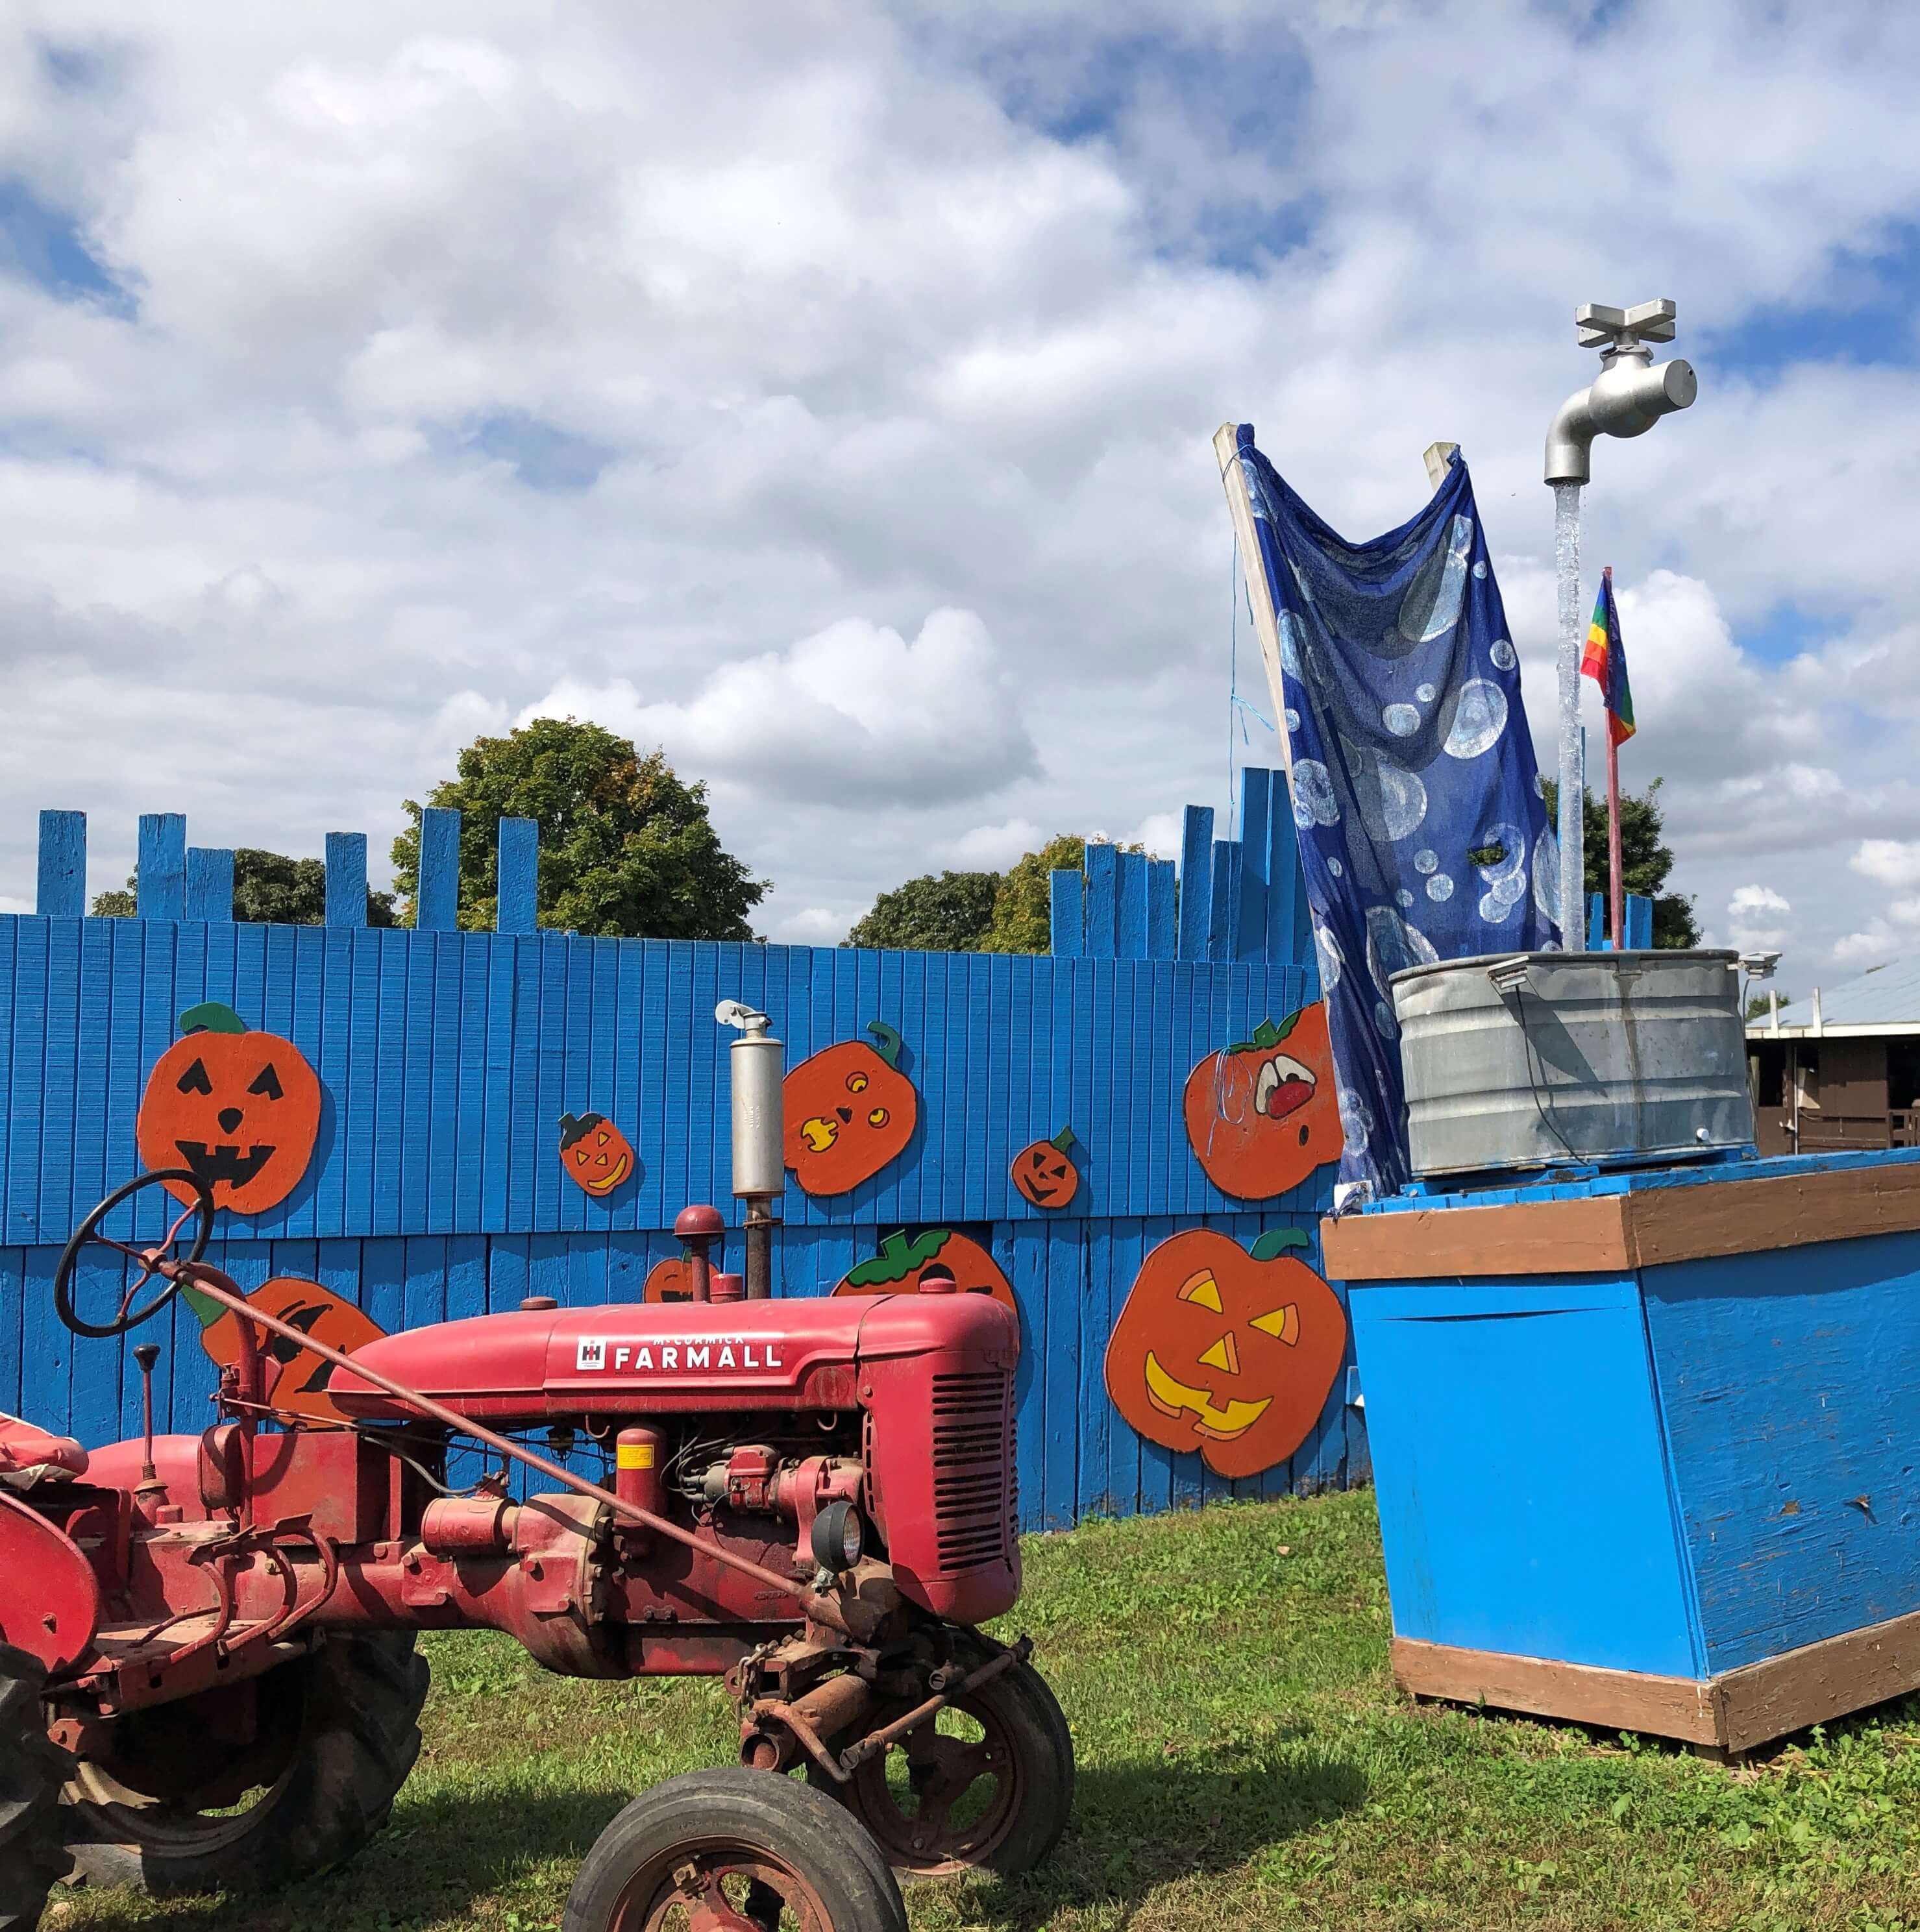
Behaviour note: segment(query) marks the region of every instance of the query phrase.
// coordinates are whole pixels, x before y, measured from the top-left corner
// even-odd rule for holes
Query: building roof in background
[[[1920,956],[1895,960],[1850,980],[1820,988],[1821,1031],[1828,1034],[1842,1030],[1862,1032],[1920,1031]],[[1783,1036],[1813,1032],[1814,1005],[1811,989],[1794,993],[1792,1004],[1780,1012],[1780,1032]],[[1769,1036],[1772,1030],[1766,1015],[1748,1023],[1749,1035]],[[1762,985],[1751,990],[1764,993]]]

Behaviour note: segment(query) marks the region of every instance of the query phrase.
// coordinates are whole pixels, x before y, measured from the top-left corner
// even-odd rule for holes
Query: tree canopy
[[[324,922],[326,866],[319,857],[294,858],[262,848],[235,848],[232,915],[236,921],[314,926]],[[136,910],[137,873],[128,877],[124,890],[111,890],[96,896],[92,908],[95,916],[132,916]],[[394,892],[368,889],[367,922],[370,927],[392,927],[396,922]]]
[[[593,723],[571,718],[539,718],[501,737],[479,736],[458,755],[456,776],[434,787],[426,803],[461,811],[458,917],[464,928],[492,928],[498,886],[497,821],[504,816],[532,818],[539,826],[538,912],[540,925],[592,935],[751,940],[748,916],[768,889],[722,846],[708,816],[704,784],[682,782],[658,749],[640,758],[632,742]],[[404,801],[412,824],[394,840],[391,854],[398,889],[411,902],[418,893],[421,803]]]
[[[955,952],[980,950],[988,933],[1002,883],[1001,874],[991,872],[948,872],[919,876],[878,896],[872,908],[850,930],[843,944],[848,946]]]
[[[1051,944],[1051,872],[1055,869],[1084,870],[1086,841],[1077,835],[1062,834],[1054,836],[1040,850],[1025,854],[1006,872],[996,896],[988,930],[980,950],[1006,953],[1046,953]]]
[[[1653,944],[1658,948],[1683,948],[1696,946],[1700,938],[1691,896],[1662,892],[1675,866],[1676,856],[1663,839],[1664,818],[1658,795],[1664,781],[1656,776],[1640,795],[1622,792],[1620,800],[1622,882],[1625,892],[1653,899]],[[1611,884],[1606,799],[1588,790],[1583,796],[1583,833],[1588,891],[1610,892]],[[1557,824],[1557,786],[1548,780],[1544,787],[1549,820]]]

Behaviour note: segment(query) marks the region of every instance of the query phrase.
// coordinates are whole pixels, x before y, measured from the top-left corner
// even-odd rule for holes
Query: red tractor
[[[147,1382],[146,1435],[92,1452],[19,1423],[0,1422],[0,1929],[31,1928],[60,1876],[170,1890],[275,1886],[339,1865],[380,1830],[416,1755],[428,1666],[414,1652],[419,1630],[504,1630],[552,1671],[602,1678],[702,1672],[722,1678],[740,1714],[741,1765],[670,1779],[630,1803],[591,1848],[566,1906],[567,1932],[904,1931],[894,1872],[1024,1871],[1049,1854],[1068,1816],[1075,1770],[1068,1729],[1023,1640],[1005,1647],[976,1628],[1014,1606],[1020,1586],[1012,1477],[1016,1322],[987,1296],[933,1293],[849,1299],[752,1300],[710,1267],[718,1214],[687,1210],[691,1300],[566,1310],[548,1303],[392,1335],[345,1355],[248,1304],[230,1278],[202,1262],[215,1211],[208,1190],[185,1172],[144,1174],[99,1204],[68,1243],[53,1285],[60,1317],[80,1336],[117,1337],[152,1318],[184,1286],[235,1312],[243,1342],[203,1435],[153,1434],[151,1346],[133,1350]],[[339,1424],[274,1412],[262,1355],[278,1342],[328,1361]],[[123,1265],[117,1310],[76,1308],[77,1264],[105,1246]],[[159,1239],[133,1238],[136,1193],[170,1180],[192,1197]],[[483,1472],[463,1487],[448,1480],[455,1439],[479,1444]],[[515,1498],[515,1464],[548,1486]]]

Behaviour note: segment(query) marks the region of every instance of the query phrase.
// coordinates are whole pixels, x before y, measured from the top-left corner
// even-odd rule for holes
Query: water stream
[[[1582,800],[1584,783],[1580,733],[1580,665],[1582,643],[1582,624],[1580,538],[1581,483],[1568,482],[1555,483],[1555,554],[1558,583],[1558,838],[1560,855],[1559,904],[1563,944],[1569,950],[1581,950],[1585,944]]]

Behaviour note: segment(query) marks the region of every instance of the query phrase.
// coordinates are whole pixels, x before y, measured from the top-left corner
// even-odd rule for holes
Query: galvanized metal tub
[[[1537,952],[1482,956],[1413,968],[1394,974],[1390,983],[1400,1034],[1412,1168],[1420,1175],[1454,1174],[1579,1162],[1682,1155],[1750,1146],[1755,1136],[1736,954],[1728,950],[1648,950],[1616,952]]]

